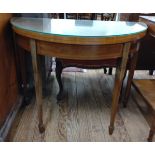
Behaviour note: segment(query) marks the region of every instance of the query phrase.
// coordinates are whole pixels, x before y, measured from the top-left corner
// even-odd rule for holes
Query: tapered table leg
[[[112,103],[111,115],[110,122],[109,130],[109,134],[112,134],[114,129],[114,124],[115,118],[118,108],[118,104],[121,90],[123,79],[125,72],[128,58],[130,47],[130,43],[125,43],[123,49],[123,53],[122,57],[118,62],[116,70],[115,81],[113,92]]]
[[[134,73],[136,66],[138,56],[138,52],[140,44],[141,43],[137,43],[137,48],[135,53],[133,53],[133,54],[130,61],[129,76],[128,74],[127,84],[123,100],[123,106],[126,107],[127,105],[128,100],[130,93],[132,80],[134,75]]]
[[[31,51],[32,61],[34,76],[35,88],[36,96],[36,100],[38,111],[39,125],[38,125],[40,133],[44,132],[45,130],[43,123],[43,113],[42,102],[43,104],[42,97],[42,80],[41,75],[40,60],[38,55],[37,54],[36,41],[32,39],[31,38],[30,43]]]

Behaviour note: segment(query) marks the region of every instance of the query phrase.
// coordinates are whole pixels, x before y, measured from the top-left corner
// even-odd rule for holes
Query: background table
[[[143,97],[144,101],[148,104],[152,111],[151,110],[152,114],[152,121],[150,126],[151,126],[150,132],[148,137],[148,141],[152,141],[154,133],[155,133],[155,80],[151,79],[143,79],[139,80],[133,80],[132,83],[133,85],[141,96]],[[140,21],[141,21],[147,24],[148,26],[148,33],[153,37],[155,37],[155,16],[140,16]],[[153,57],[153,58],[155,62],[155,57]],[[155,69],[155,66],[154,67]]]

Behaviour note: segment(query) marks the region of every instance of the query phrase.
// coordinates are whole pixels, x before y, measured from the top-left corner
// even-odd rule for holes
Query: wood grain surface
[[[65,99],[61,103],[57,103],[56,99],[56,95],[58,91],[58,86],[55,78],[52,72],[47,88],[51,94],[43,100],[43,107],[45,127],[46,129],[44,134],[40,134],[37,127],[38,123],[36,105],[34,99],[32,102],[22,113],[19,113],[19,116],[16,121],[8,139],[10,141],[72,141],[76,142],[85,141],[147,141],[147,138],[149,130],[149,125],[144,117],[147,113],[147,107],[144,106],[142,100],[133,88],[131,94],[127,108],[120,107],[120,109],[116,118],[115,130],[114,134],[110,136],[108,133],[108,128],[110,116],[109,117],[110,112],[112,96],[112,92],[114,83],[114,76],[109,75],[105,75],[102,69],[100,70],[89,70],[85,73],[69,72],[62,74],[63,79],[65,95]],[[136,71],[135,78],[151,78],[146,71],[144,72]],[[140,103],[144,110],[143,116],[136,103],[136,102]]]
[[[13,44],[11,27],[9,24],[9,22],[12,16],[12,14],[6,14],[0,13],[0,127],[2,126],[12,108],[15,104],[17,102],[18,96],[18,87],[16,75],[15,58],[13,50]]]

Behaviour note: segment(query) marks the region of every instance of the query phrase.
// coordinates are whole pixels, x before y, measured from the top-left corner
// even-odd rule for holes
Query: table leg
[[[128,58],[130,47],[130,43],[125,43],[123,49],[122,57],[118,62],[116,70],[115,81],[113,92],[112,103],[111,117],[110,119],[109,134],[112,134],[114,129],[114,124],[116,113],[118,109],[118,104],[121,90],[123,79],[125,72]]]
[[[155,134],[155,111],[152,111],[152,121],[151,128],[149,132],[149,135],[147,139],[148,142],[152,142],[154,134]]]
[[[131,61],[129,72],[128,79],[127,80],[127,84],[124,96],[123,102],[123,106],[126,107],[127,105],[128,100],[130,93],[132,80],[134,75],[135,67],[136,69],[136,64],[138,56],[138,52],[137,52],[132,56]]]
[[[43,113],[42,102],[43,104],[42,97],[42,80],[41,75],[40,60],[38,54],[37,56],[37,51],[36,44],[35,40],[31,39],[30,42],[31,51],[32,61],[34,76],[35,87],[36,97],[37,106],[39,122],[39,125],[38,125],[40,133],[44,132],[45,130],[43,123]]]

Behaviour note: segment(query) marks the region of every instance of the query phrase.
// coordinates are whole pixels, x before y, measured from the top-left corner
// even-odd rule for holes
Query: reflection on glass
[[[135,22],[131,22],[111,21],[103,21],[93,20],[95,21],[89,20],[81,20],[59,19],[38,18],[24,18],[20,17],[22,18],[12,18],[11,22],[13,26],[26,30],[40,33],[56,35],[69,36],[88,37],[104,37],[117,36],[133,34],[145,31],[147,28],[146,24]]]
[[[126,22],[127,27],[128,26],[132,26],[136,24],[136,22]]]
[[[93,20],[75,20],[75,26],[93,26]]]

